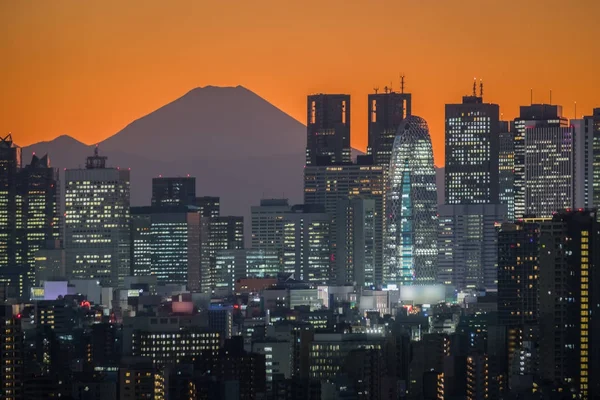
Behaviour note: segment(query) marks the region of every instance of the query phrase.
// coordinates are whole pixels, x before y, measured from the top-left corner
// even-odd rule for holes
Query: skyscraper
[[[403,121],[398,130],[393,149],[389,170],[389,180],[386,202],[387,230],[385,240],[385,283],[406,285],[415,284],[430,284],[435,282],[437,270],[437,192],[431,140],[426,120],[416,116],[410,116]]]
[[[317,94],[308,96],[307,107],[307,132],[306,165],[323,165],[351,163],[350,131],[350,96],[343,94]]]
[[[151,275],[152,254],[151,218],[152,214],[152,207],[146,206],[141,207],[131,207],[130,210],[130,236],[131,252],[130,256],[131,264],[131,275],[136,276],[147,276]]]
[[[438,267],[438,283],[454,286],[457,290],[472,289],[482,289],[495,290],[497,285],[497,263],[498,247],[497,226],[506,219],[506,206],[498,204],[481,204],[477,205],[443,205],[438,207],[439,214]]]
[[[201,291],[208,291],[214,288],[215,282],[215,278],[214,273],[216,265],[216,253],[220,250],[235,250],[244,248],[244,228],[243,217],[239,216],[221,216],[202,221],[201,246],[207,248],[202,248],[201,281]],[[205,235],[207,239],[202,238]]]
[[[10,296],[28,297],[29,286],[33,283],[35,274],[33,269],[37,250],[44,248],[46,241],[59,239],[60,233],[59,208],[59,183],[57,170],[52,168],[47,155],[41,158],[33,155],[30,165],[21,168],[21,149],[13,144],[11,134],[4,138],[0,138],[0,284],[8,288]]]
[[[349,164],[336,166],[307,166],[304,170],[304,204],[309,205],[324,205],[326,213],[333,217],[330,229],[331,250],[329,278],[330,282],[337,282],[336,273],[337,269],[335,256],[336,252],[336,217],[339,200],[353,196],[359,196],[375,200],[375,245],[377,251],[375,255],[375,281],[377,285],[381,284],[383,279],[382,259],[384,221],[385,217],[384,198],[387,176],[387,168],[376,165]]]
[[[358,197],[352,197],[347,199],[340,199],[337,209],[336,254],[336,268],[337,284],[342,285],[350,283],[360,286],[375,286],[375,256],[377,252],[375,244],[376,220],[376,209],[375,200]]]
[[[476,93],[475,82],[472,96],[464,96],[461,104],[447,104],[445,108],[446,122],[445,149],[445,194],[446,204],[497,204],[499,193],[498,183],[499,127],[499,108],[498,104],[483,103],[482,86],[479,97]]]
[[[592,160],[593,168],[593,194],[592,203],[593,207],[600,208],[600,108],[594,108],[592,117],[593,129],[593,162]]]
[[[210,218],[219,217],[220,213],[220,197],[204,196],[202,197],[196,197],[196,207],[198,207],[198,211],[203,218]]]
[[[575,159],[574,130],[570,127],[555,127],[543,127],[527,128],[525,136],[525,208],[526,214],[541,217],[549,217],[557,210],[574,207],[574,200],[575,174],[574,167]]]
[[[87,157],[86,169],[67,169],[65,175],[66,184],[65,207],[66,214],[65,227],[65,246],[67,261],[67,274],[70,279],[97,279],[104,286],[117,287],[130,272],[130,174],[129,170],[106,167],[107,157],[98,155],[98,148],[96,147],[93,156]]]
[[[526,207],[526,142],[526,131],[536,128],[547,127],[568,127],[568,120],[562,116],[562,107],[557,105],[539,104],[533,104],[528,106],[520,106],[520,116],[514,120],[514,190],[515,218],[521,218],[527,214]]]
[[[570,123],[573,130],[574,149],[573,150],[573,208],[592,208],[594,191],[593,187],[594,171],[594,117],[583,117],[585,118],[571,120]]]
[[[152,179],[152,206],[157,207],[186,206],[196,205],[196,178],[187,176],[189,177],[160,177]]]
[[[281,254],[283,251],[283,235],[284,215],[292,210],[287,199],[261,199],[260,206],[251,206],[251,218],[252,216],[251,227],[252,232],[251,241],[251,248],[258,249],[275,251]]]
[[[368,143],[367,154],[372,155],[374,164],[388,167],[389,165],[394,141],[398,127],[403,119],[411,115],[411,94],[402,92],[398,93],[387,89],[386,86],[385,93],[368,94]]]
[[[283,272],[294,273],[296,279],[316,284],[328,283],[330,256],[330,234],[331,216],[325,212],[325,207],[318,205],[295,205],[283,217]]]
[[[561,389],[585,399],[599,398],[600,394],[600,319],[594,317],[600,309],[600,293],[597,280],[600,273],[600,225],[597,219],[596,211],[584,210],[567,212],[562,211],[552,217],[551,221],[542,223],[540,235],[539,314],[540,336],[540,371],[541,379],[552,384],[554,389]]]
[[[151,218],[151,274],[156,276],[158,283],[186,285],[189,291],[200,291],[201,266],[200,249],[200,215],[194,210],[185,208],[177,210],[164,208],[164,212],[157,211],[152,213]]]
[[[507,122],[502,121],[499,136],[499,154],[498,158],[499,168],[499,203],[507,206],[507,221],[514,221],[514,136],[514,132],[512,132]]]

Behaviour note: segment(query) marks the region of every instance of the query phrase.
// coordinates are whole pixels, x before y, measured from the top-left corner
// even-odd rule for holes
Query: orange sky
[[[304,123],[306,95],[315,92],[343,92],[352,94],[352,140],[354,147],[366,147],[366,97],[376,85],[381,88],[391,83],[398,89],[399,73],[406,74],[407,90],[413,93],[413,112],[429,121],[437,165],[443,164],[443,124],[445,103],[458,101],[469,92],[473,77],[485,79],[484,100],[499,103],[505,118],[514,118],[520,105],[529,103],[530,87],[534,89],[534,101],[547,101],[550,88],[553,92],[553,102],[563,104],[567,117],[572,117],[576,100],[578,114],[590,113],[593,106],[600,106],[600,0],[269,0],[174,0],[21,0],[0,2],[0,135],[10,132],[21,146],[67,134],[89,144],[112,135],[134,119],[144,115],[200,85],[244,85]]]

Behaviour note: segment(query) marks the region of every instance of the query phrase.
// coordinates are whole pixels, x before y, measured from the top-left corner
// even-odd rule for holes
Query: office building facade
[[[498,159],[499,169],[498,173],[499,185],[499,203],[507,206],[507,221],[514,221],[515,217],[514,207],[514,133],[510,128],[508,122],[501,122],[501,128],[499,134],[499,152]]]
[[[152,213],[152,207],[143,206],[141,207],[130,207],[130,238],[131,250],[130,254],[131,266],[131,275],[136,276],[147,276],[151,275],[152,255],[152,238],[151,231],[152,223],[151,219]]]
[[[343,164],[351,162],[350,130],[350,96],[343,94],[318,94],[308,96],[307,107],[307,132],[306,165],[318,165]]]
[[[65,246],[67,261],[67,274],[70,279],[97,279],[104,286],[117,287],[130,272],[130,174],[128,170],[106,167],[106,157],[99,156],[97,146],[94,156],[88,157],[85,169],[67,169],[65,173],[66,186],[65,213]]]
[[[485,289],[492,290],[497,288],[497,259],[498,245],[497,228],[506,218],[507,213],[506,206],[497,204],[486,204],[482,205],[445,205],[439,206],[438,257],[438,283],[453,286],[456,290],[475,289]]]
[[[483,95],[477,96],[474,89],[473,96],[464,96],[461,104],[447,104],[445,108],[446,122],[445,149],[445,194],[446,204],[497,204],[499,197],[498,179],[499,131],[499,105],[483,102]]]
[[[193,206],[196,202],[196,181],[195,177],[161,177],[152,178],[152,198],[151,203],[153,207]]]
[[[284,216],[292,210],[287,199],[261,199],[260,206],[251,206],[251,227],[252,233],[251,240],[251,248],[256,249],[274,251],[279,253],[283,253],[283,244]]]
[[[236,281],[243,278],[262,278],[269,277],[276,278],[282,269],[281,260],[278,252],[268,250],[246,249],[239,249],[235,250],[220,250],[216,252],[216,256],[214,274],[214,284],[215,290],[221,290],[227,293],[233,293]]]
[[[389,171],[389,183],[387,187],[386,205],[387,227],[385,242],[385,280],[387,284],[409,285],[414,284],[429,284],[435,282],[437,273],[437,192],[432,147],[426,120],[416,116],[410,116],[404,120],[398,130],[394,145]]]

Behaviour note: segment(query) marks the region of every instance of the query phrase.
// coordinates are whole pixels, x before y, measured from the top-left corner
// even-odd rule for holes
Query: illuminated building
[[[202,351],[217,351],[220,347],[222,338],[218,332],[214,332],[208,329],[208,322],[206,316],[196,315],[192,316],[172,316],[168,317],[156,316],[148,316],[126,317],[123,322],[123,335],[124,341],[123,354],[134,356],[149,357],[155,365],[160,366],[179,363],[186,358],[199,355]]]
[[[497,254],[498,250],[497,225],[506,219],[506,206],[498,204],[444,205],[438,206],[439,216],[438,247],[438,283],[453,286],[460,291],[467,289],[495,289],[497,285]]]
[[[541,379],[551,383],[555,389],[570,392],[582,399],[598,398],[600,394],[600,319],[594,318],[599,310],[600,294],[597,281],[600,271],[600,228],[595,209],[581,211],[559,211],[550,221],[541,223],[539,264],[540,268],[539,279],[540,375]]]
[[[437,212],[437,192],[432,147],[426,120],[416,116],[410,116],[403,121],[398,130],[394,145],[389,171],[389,181],[386,202],[387,230],[385,240],[385,283],[405,285],[435,283],[437,270],[437,233],[438,229]]]
[[[562,116],[562,106],[543,104],[533,104],[528,106],[520,106],[520,116],[514,120],[514,196],[515,218],[521,218],[527,214],[526,209],[526,156],[526,131],[531,129],[544,127],[549,128],[564,128],[568,127],[568,120]]]
[[[266,340],[254,341],[251,343],[252,352],[255,353],[264,355],[265,359],[266,380],[268,388],[272,384],[274,375],[281,374],[287,379],[291,378],[292,374],[292,360],[293,350],[291,341],[286,340],[264,339]]]
[[[355,350],[360,349],[365,349],[374,350],[381,354],[384,347],[385,339],[384,335],[355,333],[315,333],[309,349],[309,374],[310,378],[322,381],[331,381],[346,362],[346,358]]]
[[[359,196],[375,200],[375,246],[376,250],[375,259],[375,284],[381,284],[383,279],[383,235],[385,215],[384,198],[387,176],[387,168],[376,165],[361,165],[359,156],[359,164],[328,166],[307,166],[304,170],[304,205],[324,205],[326,213],[332,216],[336,216],[340,198],[347,198],[353,196]],[[330,229],[331,252],[330,257],[330,269],[327,273],[329,282],[333,283],[337,282],[336,271],[336,239],[337,223],[334,217]]]
[[[131,240],[130,238],[131,248],[131,274],[134,276],[147,276],[151,274],[152,252],[151,219],[152,211],[152,207],[130,207],[130,214],[131,218],[130,223],[131,225],[130,230]]]
[[[29,297],[29,286],[33,285],[35,278],[34,264],[37,251],[45,247],[47,241],[59,239],[60,233],[59,204],[59,186],[58,171],[50,166],[50,162],[47,155],[40,158],[34,155],[29,165],[21,168],[21,149],[13,144],[11,135],[0,139],[0,284],[7,287],[11,297]]]
[[[146,357],[124,357],[119,368],[119,400],[126,400],[148,399],[157,400],[165,400],[165,385],[163,372],[158,368]]]
[[[0,306],[0,365],[3,365],[0,369],[0,397],[4,400],[14,400],[23,399],[24,358],[23,357],[23,333],[21,329],[21,322],[18,315],[13,315],[11,306]]]
[[[445,109],[446,126],[445,143],[445,198],[446,204],[498,204],[498,190],[499,120],[499,108],[498,104],[483,103],[483,85],[479,96],[476,95],[475,82],[472,96],[463,96],[462,104],[446,104]]]
[[[489,372],[488,357],[485,353],[475,352],[467,357],[467,371],[466,400],[477,400],[489,398]]]
[[[558,127],[543,127],[527,128],[525,136],[525,211],[527,215],[534,215],[538,217],[550,217],[557,210],[575,207],[574,189],[575,185],[575,176],[574,130],[570,127]]]
[[[203,292],[212,290],[215,285],[215,281],[216,255],[219,250],[236,250],[244,248],[244,228],[243,217],[233,216],[220,216],[213,218],[202,218],[201,237],[202,257],[201,280],[201,289]]]
[[[394,141],[398,127],[403,119],[411,115],[411,93],[403,93],[403,87],[401,93],[394,92],[386,87],[385,93],[368,94],[368,115],[369,121],[367,154],[372,155],[374,164],[386,167],[389,166]]]
[[[307,132],[306,165],[322,165],[351,163],[350,128],[350,96],[343,94],[317,94],[308,96],[307,103]]]
[[[36,252],[34,264],[35,276],[35,285],[42,285],[44,281],[65,279],[65,272],[66,260],[65,251],[61,244],[60,240],[48,240],[45,246]]]
[[[514,221],[514,132],[510,131],[507,122],[501,122],[502,129],[499,134],[499,153],[498,157],[499,169],[498,175],[499,183],[499,203],[507,206],[507,221]]]
[[[331,218],[329,214],[325,213],[325,207],[317,205],[296,205],[291,208],[291,211],[283,216],[283,272],[295,274],[296,279],[312,283],[326,283],[328,279],[328,273],[330,258],[330,232]]]
[[[207,218],[212,218],[220,216],[220,197],[202,196],[204,197],[197,197],[195,203],[196,207],[198,207],[198,211],[202,217]]]
[[[99,156],[97,146],[93,156],[87,157],[86,169],[67,169],[65,173],[66,186],[65,213],[65,246],[67,261],[67,274],[70,279],[97,279],[104,286],[116,287],[122,284],[123,278],[130,274],[130,170],[106,167],[106,157]]]
[[[215,290],[219,289],[224,290],[228,293],[233,293],[236,280],[247,277],[276,277],[281,270],[281,263],[279,253],[275,251],[260,250],[252,249],[239,249],[235,250],[218,250],[216,253],[216,258],[213,278],[214,280]]]
[[[283,243],[284,237],[283,233],[284,227],[283,216],[291,210],[287,199],[261,199],[260,206],[251,206],[251,227],[252,233],[251,240],[251,246],[253,249],[275,251],[282,255],[283,251]]]
[[[196,181],[195,177],[159,177],[152,179],[152,206],[162,208],[176,206],[191,206],[196,204]]]
[[[337,207],[336,258],[336,269],[337,285],[343,285],[349,283],[360,286],[375,286],[375,257],[377,250],[375,241],[376,223],[376,209],[375,200],[358,197],[353,197],[348,199],[340,199]]]
[[[593,187],[594,171],[594,130],[595,128],[594,117],[583,117],[585,118],[571,120],[570,122],[573,129],[574,139],[573,172],[574,176],[573,183],[573,196],[574,208],[591,208],[593,205],[593,199],[594,191]]]
[[[593,162],[592,160],[593,168],[593,175],[592,179],[593,183],[593,194],[592,203],[593,207],[600,208],[600,108],[594,108],[592,118],[593,128]]]
[[[162,211],[158,210],[151,214],[151,227],[150,231],[151,243],[151,263],[150,268],[151,274],[156,276],[158,284],[169,284],[186,285],[189,291],[198,291],[200,287],[201,270],[200,245],[200,216],[196,211],[185,208],[177,210],[173,208]]]

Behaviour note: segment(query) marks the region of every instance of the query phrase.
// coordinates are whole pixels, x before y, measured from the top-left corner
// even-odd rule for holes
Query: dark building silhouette
[[[214,218],[220,216],[220,197],[204,196],[202,197],[197,197],[195,205],[199,208],[198,212],[201,214],[201,217],[206,218]]]
[[[540,370],[541,380],[555,389],[570,392],[582,398],[600,398],[600,319],[596,317],[600,310],[600,292],[599,288],[600,270],[600,224],[595,210],[581,210],[579,211],[561,211],[554,215],[552,220],[541,224],[540,241],[539,317],[540,333]]]
[[[351,163],[350,126],[350,96],[343,94],[317,94],[308,96],[307,107],[307,132],[306,165],[322,165]]]
[[[196,177],[159,177],[152,179],[152,206],[157,207],[188,206],[195,205],[196,199]]]
[[[592,206],[597,208],[600,207],[600,108],[594,108],[592,117],[593,129],[593,184],[592,195]]]
[[[0,368],[0,398],[8,400],[19,400],[24,399],[23,394],[24,365],[23,364],[23,340],[20,317],[19,315],[13,315],[11,306],[0,306],[0,364],[3,368]]]
[[[402,92],[398,93],[387,89],[384,93],[369,94],[368,99],[368,143],[367,154],[372,156],[374,165],[389,166],[395,137],[401,121],[406,117],[411,115],[411,94]]]
[[[445,198],[446,204],[497,204],[499,197],[498,179],[499,131],[499,108],[498,104],[483,103],[483,85],[478,96],[474,84],[472,96],[463,96],[462,104],[446,104],[445,109],[446,128],[445,139]]]

